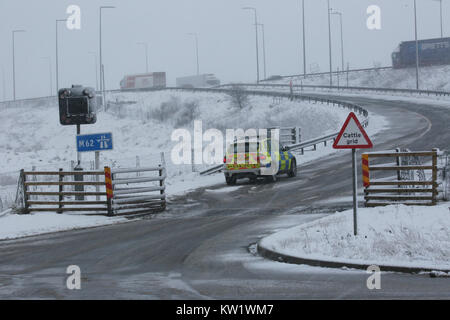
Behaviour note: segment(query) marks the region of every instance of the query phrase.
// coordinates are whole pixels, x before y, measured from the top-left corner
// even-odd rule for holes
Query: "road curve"
[[[325,269],[290,265],[268,261],[254,254],[250,246],[264,236],[282,228],[319,218],[325,213],[350,207],[350,203],[338,202],[333,199],[351,196],[351,162],[348,152],[340,152],[328,158],[303,166],[295,179],[282,178],[275,184],[258,183],[254,185],[243,183],[239,189],[231,192],[221,192],[223,185],[196,190],[185,196],[172,199],[167,213],[126,224],[42,236],[0,243],[0,298],[115,299],[123,298],[150,299],[299,299],[320,298],[331,299],[354,298],[450,298],[450,279],[432,279],[425,275],[411,275],[390,273],[382,275],[382,290],[369,291],[366,286],[367,274],[359,271]],[[371,111],[387,117],[391,127],[372,138],[377,150],[390,149],[397,147],[408,148],[413,150],[450,149],[450,110],[431,105],[357,97],[340,97],[335,99],[356,102]],[[66,290],[66,268],[70,265],[79,265],[82,272],[82,289],[77,291]]]

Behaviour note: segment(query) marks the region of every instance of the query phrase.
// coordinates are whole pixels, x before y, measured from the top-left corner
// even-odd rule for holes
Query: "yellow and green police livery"
[[[242,141],[233,143],[227,148],[226,155],[224,159],[224,173],[226,181],[228,185],[234,185],[238,179],[243,179],[247,178],[253,182],[260,178],[264,178],[270,181],[276,181],[276,176],[282,174],[286,174],[290,177],[295,177],[297,174],[297,162],[295,157],[291,152],[287,151],[281,146],[277,150],[271,151],[272,143],[271,139],[265,139],[258,142]],[[273,145],[279,146],[279,143],[274,143]]]

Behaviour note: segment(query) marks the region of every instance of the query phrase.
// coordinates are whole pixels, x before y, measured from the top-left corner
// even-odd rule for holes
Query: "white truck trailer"
[[[204,74],[200,75],[190,76],[185,77],[181,77],[176,79],[176,83],[177,87],[182,88],[206,88],[210,87],[219,86],[220,84],[220,80],[213,74]]]

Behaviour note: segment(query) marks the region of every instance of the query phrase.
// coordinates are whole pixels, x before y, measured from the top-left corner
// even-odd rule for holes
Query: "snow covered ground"
[[[348,86],[365,87],[397,88],[400,89],[416,89],[415,68],[409,68],[405,69],[391,69],[372,71],[366,71],[349,73],[349,79]],[[450,81],[448,77],[450,70],[450,66],[438,66],[424,67],[420,68],[419,78],[420,88],[424,90],[450,91]],[[322,75],[320,76],[313,76],[303,79],[303,77],[293,78],[294,84],[315,85],[329,85],[329,75]],[[347,77],[345,73],[339,76],[339,82],[341,86],[347,86]],[[335,75],[333,78],[334,85],[338,85],[338,77]],[[284,79],[278,83],[289,83],[290,79]]]
[[[281,231],[265,238],[261,241],[261,245],[266,248],[290,256],[329,261],[366,264],[427,268],[450,269],[450,203],[446,202],[435,207],[409,207],[401,205],[375,208],[365,208],[359,209],[358,217],[359,235],[353,237],[353,210],[334,214],[303,225]]]
[[[338,131],[348,113],[347,109],[318,104],[292,102],[287,99],[277,100],[266,97],[250,97],[246,106],[242,109],[238,108],[226,94],[194,93],[175,91],[160,91],[141,93],[117,93],[107,96],[112,105],[108,111],[99,113],[97,124],[90,126],[82,126],[82,134],[101,132],[113,132],[115,150],[101,153],[101,167],[108,165],[114,168],[120,167],[153,166],[160,163],[160,152],[164,152],[167,165],[168,177],[166,181],[168,197],[184,193],[195,188],[224,183],[222,174],[204,177],[199,176],[199,171],[209,166],[205,165],[194,166],[194,173],[192,165],[175,165],[170,158],[171,151],[176,142],[171,141],[171,135],[174,129],[183,128],[193,132],[193,120],[203,120],[203,132],[212,127],[221,130],[239,128],[264,128],[276,126],[294,126],[302,128],[302,138],[305,140]],[[60,126],[56,99],[41,99],[35,101],[19,102],[15,105],[11,103],[5,106],[1,115],[0,148],[0,212],[10,206],[14,201],[20,169],[50,171],[59,168],[70,169],[76,156],[75,145],[75,127]],[[36,214],[19,218],[15,215],[3,214],[0,225],[0,238],[32,234],[57,230],[59,225],[61,230],[66,230],[71,225],[76,228],[99,225],[109,219],[86,217],[78,215],[70,217],[63,223],[59,221],[69,215]],[[327,149],[320,145],[317,152],[308,152],[298,158],[300,164],[311,161],[335,151],[328,145]],[[369,131],[374,134],[384,128],[387,122],[383,117],[372,115]],[[93,154],[84,154],[82,164],[85,169],[93,169]],[[34,222],[42,216],[41,225]],[[29,231],[24,224],[26,220],[30,225]],[[16,224],[17,228],[11,228]]]

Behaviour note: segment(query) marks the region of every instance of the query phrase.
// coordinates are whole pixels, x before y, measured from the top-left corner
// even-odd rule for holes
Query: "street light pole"
[[[3,65],[2,68],[2,83],[3,97],[3,101],[6,101],[6,88],[5,75],[5,71]]]
[[[330,74],[330,88],[333,84],[332,69],[332,49],[331,30],[331,17],[330,0],[327,0],[328,10],[328,20],[329,38],[329,56]]]
[[[256,8],[250,7],[245,7],[242,9],[247,10],[253,10],[254,12],[255,18],[255,22],[256,40],[256,55],[257,73],[257,83],[261,82],[260,81],[259,61],[259,50],[258,31],[258,27],[257,12]]]
[[[103,104],[105,112],[106,110],[106,103],[105,99],[106,99],[104,84],[104,75],[103,71],[104,69],[102,57],[102,10],[105,9],[112,9],[116,7],[112,6],[100,6],[99,11],[99,51],[100,71],[100,76],[101,80],[100,82],[103,99]]]
[[[344,64],[345,64],[344,60],[344,48],[343,31],[343,15],[342,13],[337,11],[334,11],[330,14],[338,15],[340,19],[340,24],[341,42],[341,52],[342,62],[342,66],[341,70],[343,71],[345,69]]]
[[[302,27],[303,35],[303,61],[304,73],[304,77],[306,77],[307,70],[306,67],[306,42],[305,19],[305,0],[302,0],[302,19],[303,29]]]
[[[198,34],[196,33],[188,33],[188,35],[193,36],[195,39],[196,51],[196,55],[197,71],[197,75],[200,75],[199,58],[199,51],[198,38]]]
[[[265,37],[265,28],[264,24],[257,24],[262,27],[263,44],[263,53],[264,71],[264,79],[267,79],[266,66],[266,54]]]
[[[59,88],[59,58],[58,39],[58,23],[67,21],[67,19],[57,19],[56,22],[56,54],[55,58],[56,62],[55,63],[56,81],[56,93],[58,96]]]
[[[12,33],[12,40],[13,58],[13,100],[16,100],[16,84],[15,67],[15,33],[24,32],[26,31],[24,30],[13,30]]]
[[[146,73],[150,72],[149,71],[148,54],[148,43],[146,42],[139,42],[137,44],[139,45],[143,45],[145,48],[146,65]]]
[[[443,13],[442,0],[436,0],[434,1],[439,1],[440,3],[440,26],[441,34],[441,38],[443,38]]]
[[[414,13],[415,31],[415,35],[416,53],[416,89],[419,90],[419,45],[418,40],[417,21],[417,9],[416,0],[414,0]]]
[[[49,57],[42,57],[41,59],[47,60],[48,61],[49,73],[49,74],[50,96],[52,96],[53,85],[52,82],[52,73],[51,58]]]
[[[97,53],[92,51],[88,52],[88,53],[92,55],[93,55],[94,59],[95,67],[96,86],[96,91],[100,90],[99,89],[98,76],[98,68]]]

